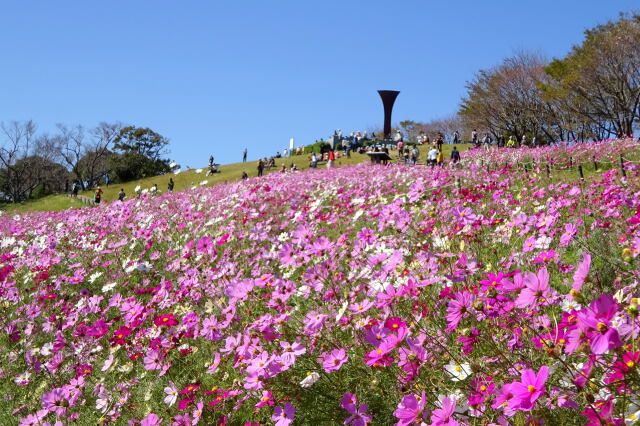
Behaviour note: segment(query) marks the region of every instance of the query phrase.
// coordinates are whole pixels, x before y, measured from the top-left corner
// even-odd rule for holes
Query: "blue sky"
[[[94,125],[101,121],[116,121],[151,128],[171,139],[171,157],[184,166],[203,166],[211,153],[221,163],[239,162],[243,148],[248,146],[250,159],[270,155],[286,147],[291,136],[300,144],[309,144],[339,128],[346,132],[382,127],[382,108],[376,89],[401,90],[394,111],[394,122],[406,119],[425,121],[455,112],[466,83],[478,69],[490,67],[520,49],[539,51],[551,57],[564,55],[572,45],[580,42],[584,30],[640,6],[637,0],[437,1],[295,1],[283,0],[261,1],[83,1],[47,0],[11,1],[0,1],[0,121],[33,119],[42,131],[53,131],[56,123]]]

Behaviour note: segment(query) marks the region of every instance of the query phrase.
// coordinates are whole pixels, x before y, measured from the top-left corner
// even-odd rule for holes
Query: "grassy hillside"
[[[156,183],[160,191],[165,193],[170,177],[175,181],[174,191],[181,191],[199,185],[206,181],[206,186],[210,186],[218,183],[239,180],[245,170],[251,178],[257,176],[256,159],[245,163],[236,163],[221,166],[221,172],[206,177],[207,167],[203,166],[199,174],[196,169],[185,170],[179,173],[152,177],[121,184],[112,184],[108,186],[101,186],[104,192],[103,197],[104,202],[111,202],[117,199],[117,195],[121,188],[126,192],[128,198],[135,197],[135,189],[138,185],[143,189],[149,189]],[[49,196],[36,200],[31,200],[21,203],[0,205],[0,210],[10,213],[21,213],[31,211],[58,211],[70,208],[86,206],[79,201],[71,198],[64,194],[58,194]],[[278,172],[283,163],[289,168],[294,162],[300,170],[308,169],[310,165],[307,154],[284,159],[276,159],[276,167],[265,173]],[[342,157],[336,160],[336,166],[356,164],[370,160],[366,154],[352,154],[351,158]],[[445,158],[448,158],[452,149],[452,145],[445,145],[443,149]],[[421,159],[423,163],[426,156],[427,148],[421,147]],[[81,192],[81,194],[93,198],[93,190]],[[465,145],[458,145],[458,149],[462,151],[470,147]],[[323,162],[319,164],[318,168],[323,168],[327,165]],[[398,153],[391,153],[394,158]]]

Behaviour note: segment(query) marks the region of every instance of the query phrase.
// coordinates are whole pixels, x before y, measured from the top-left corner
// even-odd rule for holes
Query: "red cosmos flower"
[[[184,389],[179,392],[179,394],[189,394],[194,392],[202,385],[198,384],[193,384],[186,386]]]
[[[174,314],[170,313],[171,314],[165,314],[158,316],[157,315],[154,319],[154,324],[157,326],[174,326],[178,324],[178,322],[175,317]]]
[[[386,328],[393,331],[397,331],[400,328],[404,327],[407,324],[398,317],[390,317],[385,321],[384,326]]]
[[[88,364],[79,364],[75,369],[77,375],[80,376],[87,376],[91,374],[93,370],[92,366]]]
[[[131,333],[131,329],[127,327],[123,326],[114,332],[114,336],[111,340],[112,345],[125,345],[126,343],[125,337],[129,336]]]

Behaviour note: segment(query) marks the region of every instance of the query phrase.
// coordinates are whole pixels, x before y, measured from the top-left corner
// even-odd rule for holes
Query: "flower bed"
[[[27,425],[82,424],[180,425],[203,424],[426,424],[503,424],[545,421],[549,424],[620,424],[640,414],[638,287],[637,257],[640,252],[640,189],[637,166],[629,162],[625,179],[615,168],[585,182],[557,182],[508,168],[489,171],[472,163],[463,169],[365,165],[268,176],[263,178],[89,208],[0,218],[0,391],[2,423]],[[538,156],[564,154],[566,147],[528,150]],[[616,152],[615,141],[597,145],[594,154]]]

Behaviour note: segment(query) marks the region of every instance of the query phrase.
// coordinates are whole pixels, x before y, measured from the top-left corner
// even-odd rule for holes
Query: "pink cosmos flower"
[[[447,332],[450,332],[456,329],[459,323],[464,317],[468,316],[475,298],[471,293],[464,291],[455,293],[455,298],[449,302],[447,309],[448,314],[444,317],[448,322]]]
[[[513,408],[523,411],[531,411],[537,399],[545,393],[545,384],[549,374],[549,368],[543,365],[537,373],[530,369],[524,370],[521,374],[521,382],[514,382],[510,387],[510,391],[513,395],[513,397],[508,404]]]
[[[565,226],[565,232],[561,235],[559,244],[562,248],[568,246],[571,241],[578,230],[577,226],[571,223],[567,223]]]
[[[525,253],[530,252],[534,250],[536,245],[536,240],[535,236],[531,236],[524,241],[522,252]]]
[[[275,426],[287,426],[292,423],[295,417],[295,407],[286,401],[284,407],[278,406],[274,409],[274,413],[271,418],[275,422]]]
[[[525,274],[524,278],[525,288],[521,291],[519,296],[515,302],[516,306],[525,309],[534,309],[541,305],[547,305],[552,301],[554,293],[553,289],[549,286],[549,275],[545,266],[535,274],[529,272]]]
[[[163,366],[162,361],[162,357],[159,351],[155,350],[149,350],[144,357],[144,368],[147,370],[160,370]]]
[[[406,395],[398,405],[396,410],[392,413],[398,419],[397,426],[407,426],[419,421],[424,417],[425,413],[423,413],[426,403],[426,395],[424,390],[420,396],[412,395]]]
[[[544,251],[539,254],[538,256],[533,259],[533,263],[536,264],[543,263],[547,263],[552,261],[556,258],[557,254],[554,250],[547,250],[549,251]]]
[[[348,358],[344,349],[336,349],[328,353],[323,353],[319,358],[319,362],[321,362],[326,373],[339,370],[343,364],[347,362]]]
[[[583,259],[579,265],[574,273],[573,280],[572,290],[576,291],[580,291],[589,274],[591,263],[591,255],[585,252],[583,255]]]
[[[198,424],[202,415],[203,411],[204,403],[200,400],[196,405],[195,409],[192,413],[192,420],[191,424],[192,426]]]
[[[582,309],[578,314],[578,326],[568,333],[569,343],[567,346],[567,352],[572,353],[580,344],[585,338],[590,342],[591,350],[594,354],[599,355],[622,345],[618,332],[612,325],[612,321],[618,310],[618,306],[614,298],[609,294],[605,294],[596,300],[592,302],[589,309]]]
[[[42,397],[42,406],[44,409],[54,413],[58,416],[62,416],[66,414],[67,410],[68,404],[64,396],[64,392],[62,388],[56,388],[49,392],[45,393]]]
[[[477,217],[471,209],[467,207],[455,207],[451,212],[454,217],[463,225],[471,224],[477,220]]]
[[[150,413],[149,415],[142,420],[141,421],[140,426],[159,426],[163,423],[161,422],[164,420],[154,413]]]
[[[265,406],[271,406],[275,404],[275,402],[272,397],[272,393],[270,390],[266,390],[262,392],[262,395],[259,401],[254,407],[259,409]]]
[[[44,419],[48,414],[48,410],[45,409],[37,411],[35,414],[31,414],[20,420],[19,426],[39,426],[43,425]]]
[[[354,410],[350,412],[351,416],[344,420],[343,424],[348,425],[346,424],[350,424],[353,426],[364,426],[368,424],[372,420],[372,416],[367,415],[366,413],[368,409],[368,404],[363,404],[358,407],[354,407]]]
[[[441,408],[433,410],[431,417],[432,426],[457,426],[459,423],[452,418],[452,417],[455,412],[456,404],[456,400],[446,397],[441,402]]]

